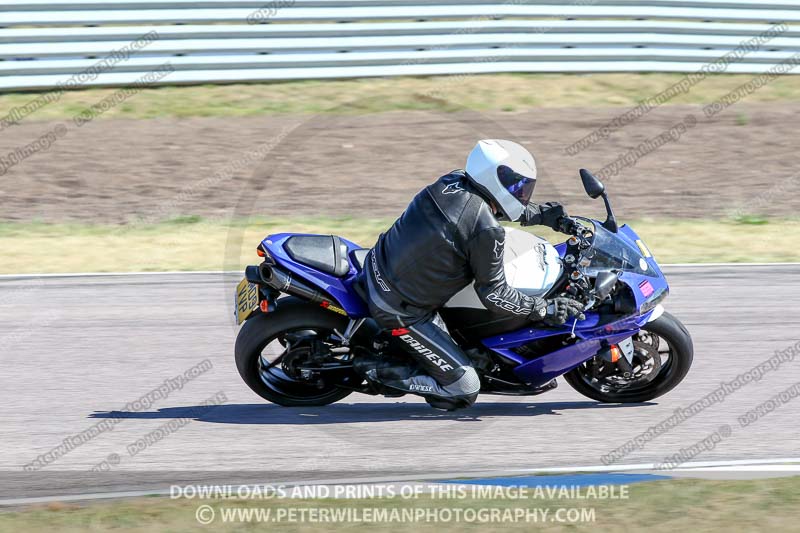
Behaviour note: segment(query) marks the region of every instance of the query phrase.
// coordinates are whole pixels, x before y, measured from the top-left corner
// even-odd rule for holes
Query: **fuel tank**
[[[504,249],[504,266],[507,283],[524,293],[531,296],[544,296],[558,280],[562,273],[564,268],[557,250],[546,240],[526,231],[513,228],[506,228],[506,237]],[[478,297],[471,284],[458,293],[445,304],[445,308],[457,308],[486,309]]]

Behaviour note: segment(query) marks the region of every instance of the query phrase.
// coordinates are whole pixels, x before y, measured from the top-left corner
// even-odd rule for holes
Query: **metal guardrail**
[[[129,85],[169,62],[171,72],[156,82],[161,84],[242,82],[285,79],[507,72],[626,72],[635,71],[694,72],[736,50],[739,54],[724,70],[733,73],[760,73],[783,61],[793,61],[800,50],[800,0],[747,1],[743,0],[578,0],[566,4],[552,0],[492,2],[477,0],[315,0],[0,0],[0,91],[95,85]]]

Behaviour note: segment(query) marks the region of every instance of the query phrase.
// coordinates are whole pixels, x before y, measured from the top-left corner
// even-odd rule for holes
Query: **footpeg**
[[[377,378],[375,369],[374,368],[364,373],[367,384],[366,386],[376,395],[381,395],[386,397],[395,398],[404,396],[405,392],[383,385]]]
[[[552,380],[538,387],[532,389],[532,395],[541,394],[557,388],[558,384],[556,379],[552,379]]]
[[[413,374],[414,368],[406,361],[389,357],[381,357],[371,354],[360,354],[355,357],[353,361],[353,370],[359,375],[365,378],[367,382],[367,386],[376,394],[394,398],[404,396],[406,392],[395,388],[384,385],[383,381],[390,380],[400,380],[405,379]]]

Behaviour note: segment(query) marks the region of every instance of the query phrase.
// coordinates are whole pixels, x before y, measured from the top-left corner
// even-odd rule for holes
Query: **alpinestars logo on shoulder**
[[[459,192],[466,192],[462,187],[460,182],[454,182],[449,184],[442,190],[442,194],[455,194]]]
[[[495,257],[496,259],[500,259],[502,257],[504,249],[504,245],[505,241],[501,241],[497,240],[495,242],[493,253],[494,251]]]

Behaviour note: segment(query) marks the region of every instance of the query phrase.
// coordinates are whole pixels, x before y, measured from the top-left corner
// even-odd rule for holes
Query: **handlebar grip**
[[[563,233],[570,235],[574,235],[575,229],[578,225],[576,220],[568,216],[562,216],[558,222],[558,230]]]

